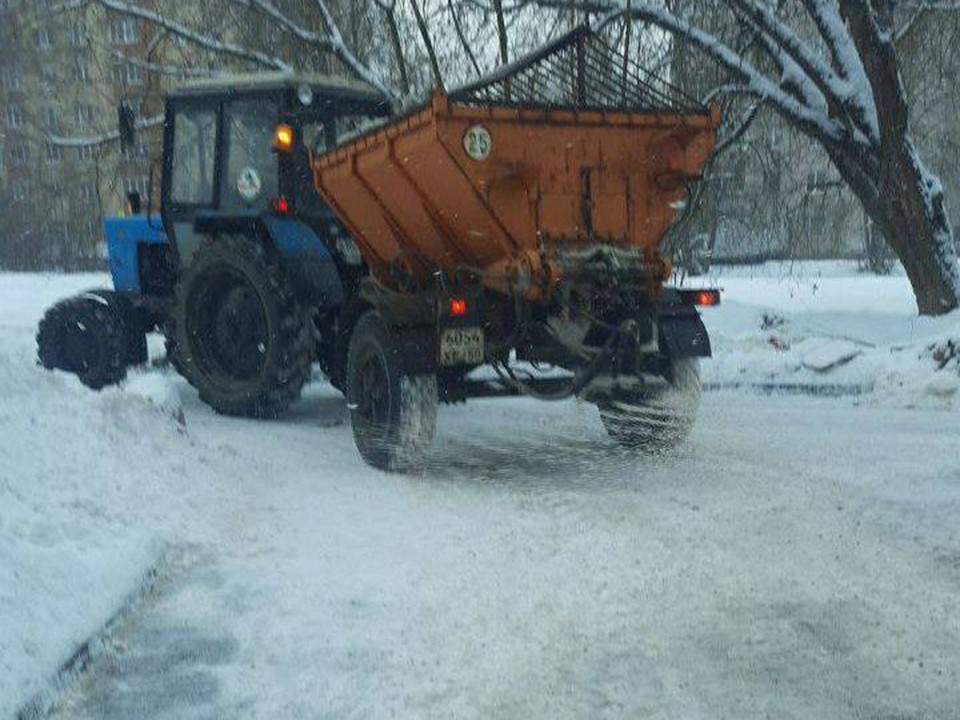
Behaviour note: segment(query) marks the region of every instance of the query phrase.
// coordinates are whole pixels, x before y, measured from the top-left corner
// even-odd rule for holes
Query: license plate
[[[483,328],[448,328],[442,332],[440,342],[440,366],[471,365],[482,364],[484,360],[484,333]]]

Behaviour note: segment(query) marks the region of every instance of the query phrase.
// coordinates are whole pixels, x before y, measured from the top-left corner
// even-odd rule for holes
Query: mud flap
[[[673,359],[711,357],[712,351],[708,334],[700,316],[695,310],[688,312],[672,312],[668,314],[661,314],[659,318],[659,336],[660,350],[662,354]]]

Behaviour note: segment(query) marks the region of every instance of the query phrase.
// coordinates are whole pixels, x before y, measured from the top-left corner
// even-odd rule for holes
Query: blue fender
[[[337,265],[327,245],[308,224],[295,218],[257,211],[227,215],[212,212],[198,215],[194,223],[195,232],[213,236],[219,233],[250,233],[268,240],[294,283],[298,296],[309,304],[324,308],[339,308],[344,302],[345,292]]]
[[[115,291],[138,294],[142,293],[139,263],[138,249],[139,245],[164,245],[168,243],[168,239],[162,228],[162,223],[159,216],[134,215],[129,217],[115,217],[107,218],[104,223],[110,268]]]
[[[309,226],[299,220],[272,215],[263,215],[262,222],[278,253],[294,280],[302,297],[308,298],[310,302],[321,307],[340,307],[344,302],[345,293],[338,268],[327,246]]]

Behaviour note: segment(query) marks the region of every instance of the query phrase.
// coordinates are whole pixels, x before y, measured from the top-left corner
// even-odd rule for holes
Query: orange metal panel
[[[319,191],[356,236],[367,263],[379,274],[400,256],[414,255],[422,259],[415,269],[425,283],[436,269],[451,274],[463,263],[489,271],[488,284],[504,291],[521,288],[530,295],[547,292],[559,273],[539,261],[551,241],[603,242],[640,247],[652,258],[676,213],[671,204],[685,196],[684,179],[698,175],[713,150],[720,114],[678,115],[453,106],[439,93],[430,107],[313,160]],[[464,146],[464,136],[473,125],[482,125],[493,140],[488,158],[471,159]]]

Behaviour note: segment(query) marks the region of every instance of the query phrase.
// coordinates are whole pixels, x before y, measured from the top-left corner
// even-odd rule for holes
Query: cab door
[[[220,104],[216,102],[187,99],[169,100],[167,107],[164,142],[164,166],[162,192],[162,212],[165,230],[170,236],[175,256],[180,267],[188,265],[202,238],[194,231],[194,222],[198,214],[215,212],[219,206],[220,178],[216,168],[220,165],[222,125]]]
[[[220,213],[233,218],[256,215],[272,210],[281,195],[279,157],[272,144],[279,119],[278,100],[271,95],[235,99],[223,104],[223,157],[218,188]]]

